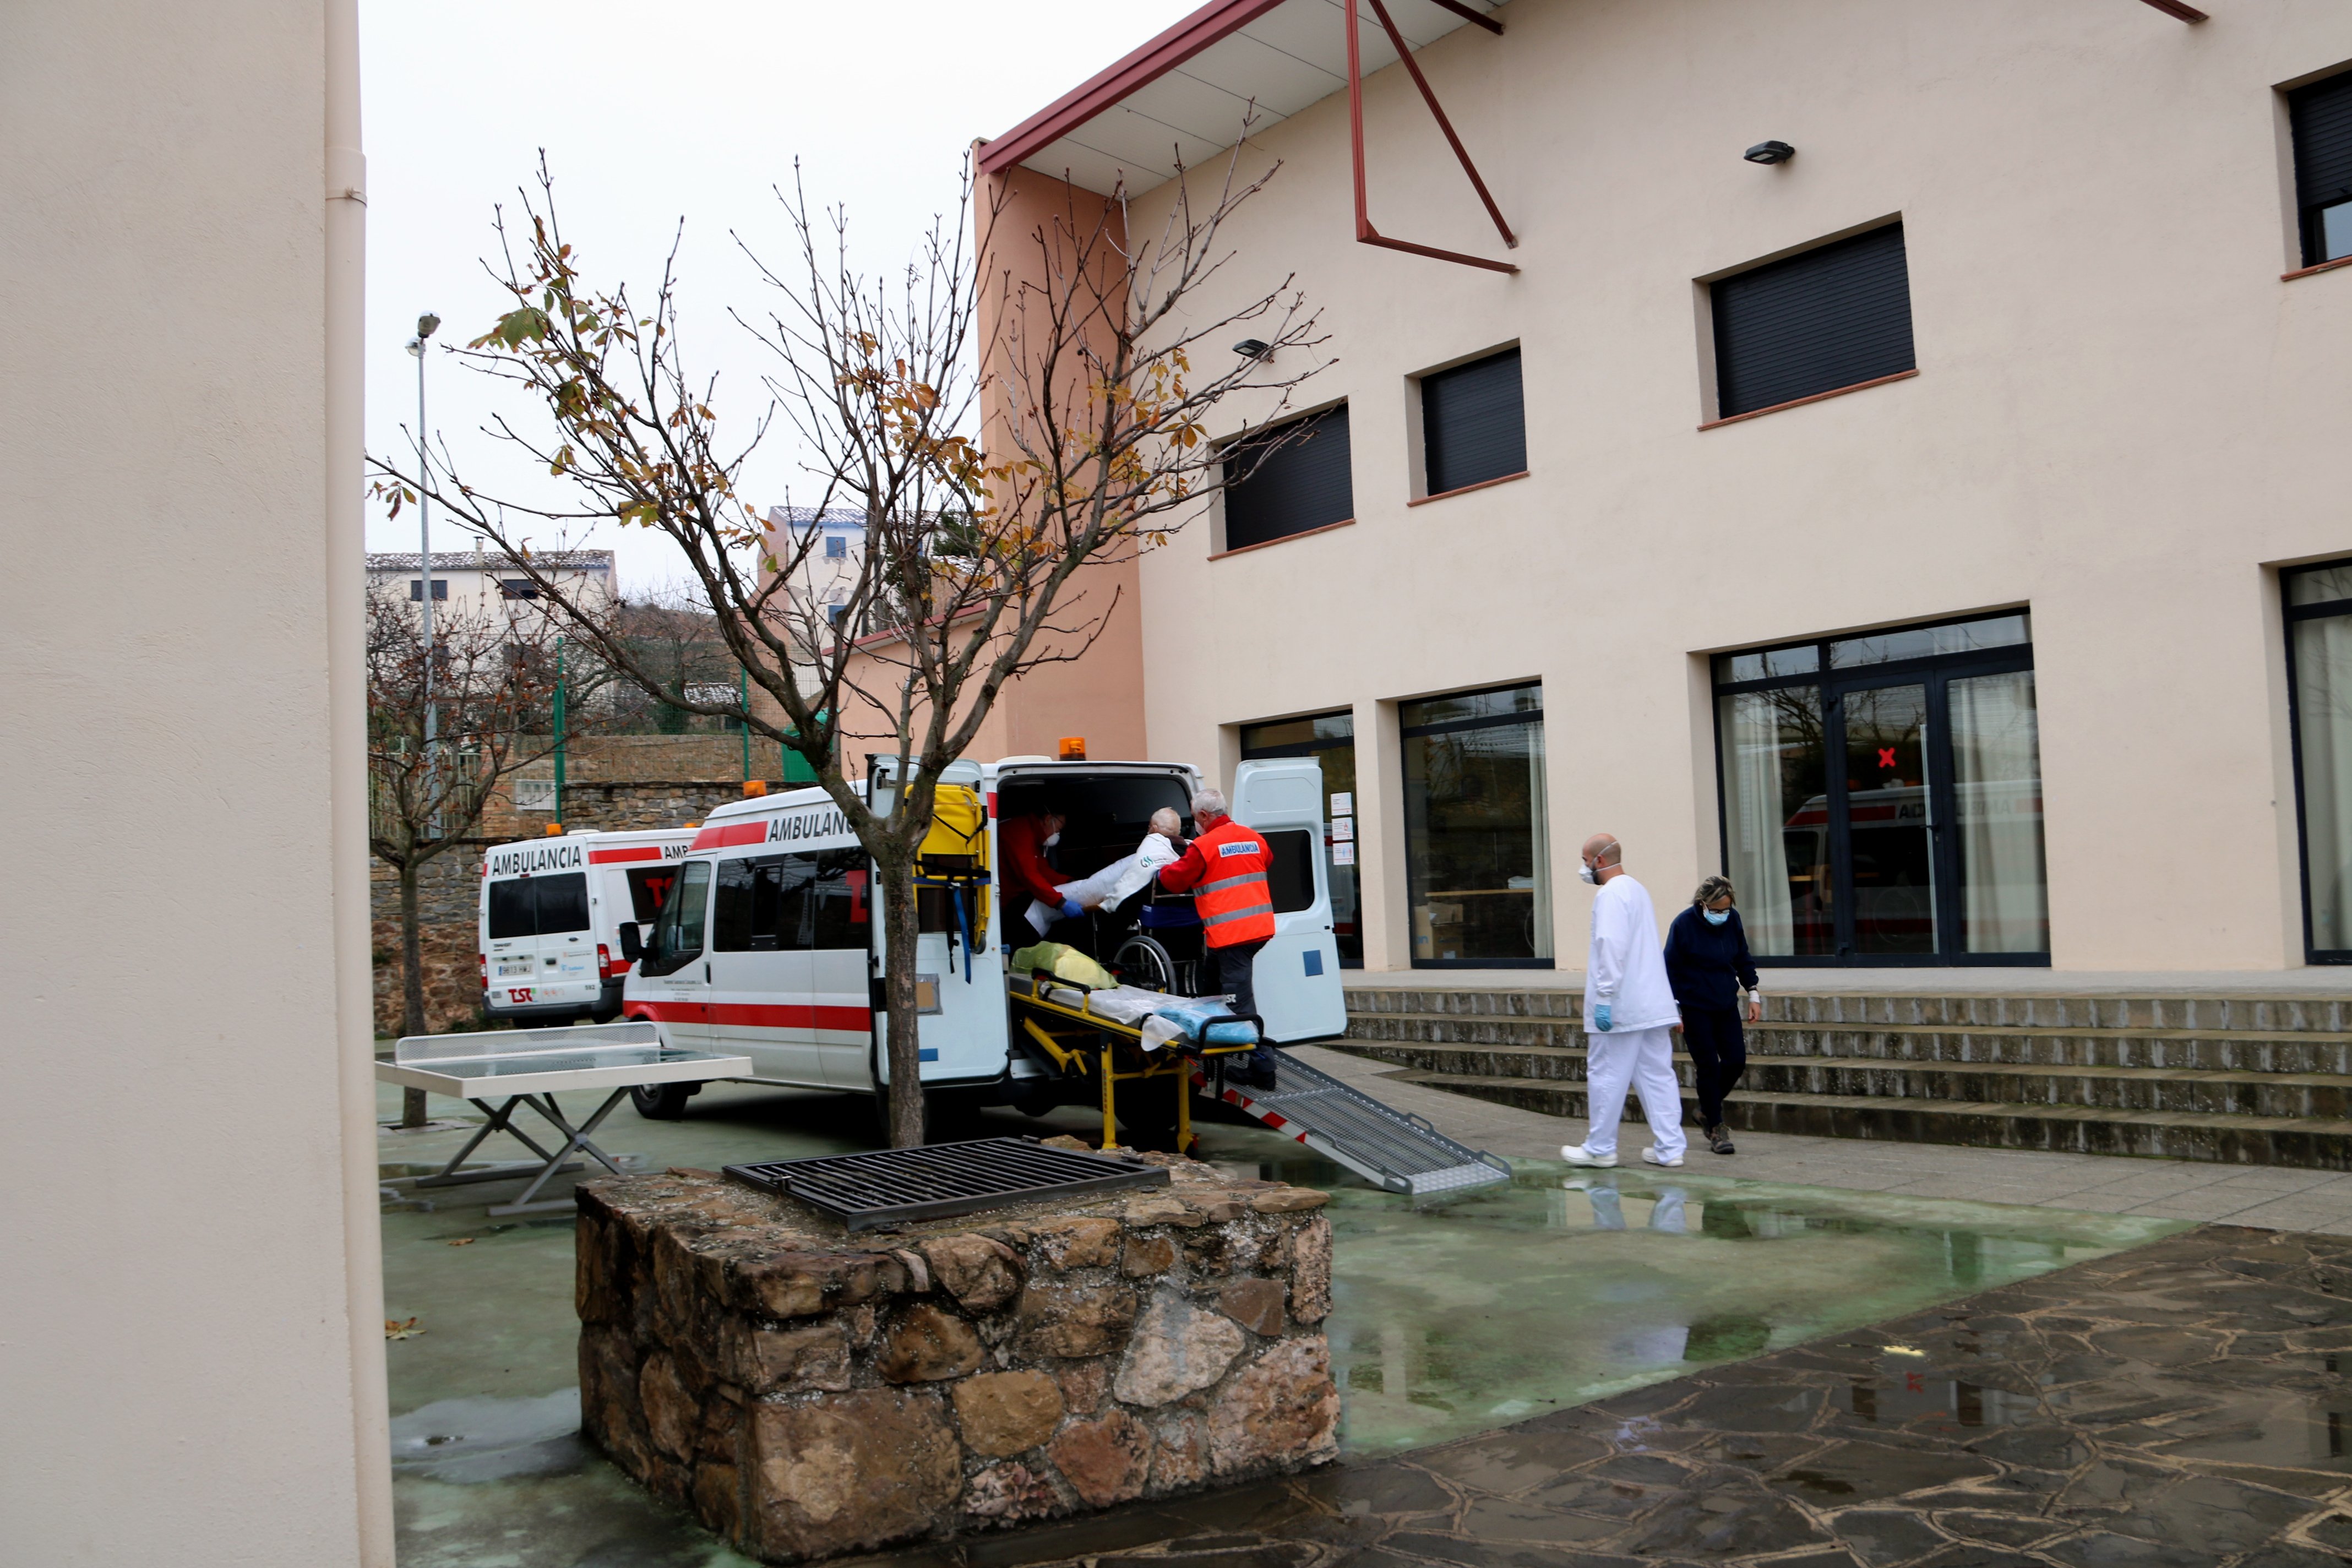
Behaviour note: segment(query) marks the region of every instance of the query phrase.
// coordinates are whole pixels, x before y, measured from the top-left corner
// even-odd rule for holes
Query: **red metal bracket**
[[[2207,13],[2177,0],[2144,0],[2151,6],[2183,22],[2194,24],[2210,19]],[[1437,0],[1441,5],[1444,0]]]
[[[1369,217],[1363,121],[1359,17],[1355,0],[1345,0],[1349,91],[1357,239],[1362,243],[1513,275],[1520,270],[1513,264],[1391,238],[1379,234]],[[1413,54],[1390,16],[1381,0],[1368,1],[1507,247],[1517,248],[1517,240],[1414,59]],[[1445,8],[1461,13],[1500,35],[1502,26],[1459,5],[1438,0]]]

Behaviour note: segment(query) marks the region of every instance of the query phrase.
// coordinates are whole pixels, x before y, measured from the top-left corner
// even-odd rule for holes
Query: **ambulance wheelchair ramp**
[[[1506,1161],[1447,1138],[1423,1118],[1398,1110],[1276,1048],[1276,1087],[1266,1090],[1225,1085],[1220,1099],[1387,1190],[1418,1196],[1467,1190],[1510,1182],[1513,1173]],[[1193,1080],[1205,1086],[1205,1075],[1196,1068]]]

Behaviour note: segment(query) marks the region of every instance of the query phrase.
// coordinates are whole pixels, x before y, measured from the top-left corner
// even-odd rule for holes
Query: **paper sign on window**
[[[1352,816],[1352,792],[1337,792],[1329,794],[1329,815],[1334,817]]]
[[[1330,863],[1335,866],[1352,866],[1355,862],[1355,845],[1351,842],[1336,842],[1330,846]]]

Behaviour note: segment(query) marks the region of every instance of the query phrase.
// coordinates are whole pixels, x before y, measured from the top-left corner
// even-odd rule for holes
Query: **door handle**
[[[706,985],[711,982],[711,972],[710,965],[707,960],[703,965]]]

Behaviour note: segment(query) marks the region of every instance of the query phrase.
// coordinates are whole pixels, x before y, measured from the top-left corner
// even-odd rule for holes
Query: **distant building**
[[[789,587],[794,618],[812,614],[836,625],[845,610],[863,563],[866,535],[866,513],[853,509],[772,506],[767,514],[771,554],[780,562],[799,561]]]
[[[433,552],[429,573],[421,571],[417,552],[372,552],[366,557],[370,587],[391,584],[396,595],[403,582],[411,603],[421,603],[428,575],[436,613],[446,607],[459,612],[499,608],[515,611],[537,600],[541,594],[529,576],[500,558],[481,551]],[[610,605],[617,598],[613,552],[604,549],[544,552],[533,557],[535,563],[551,574],[583,605]]]

